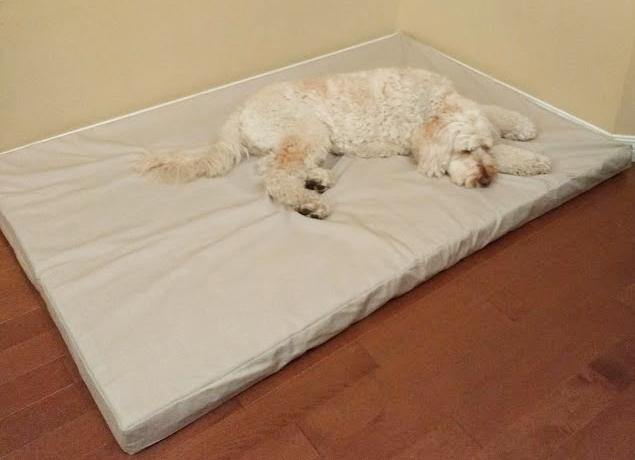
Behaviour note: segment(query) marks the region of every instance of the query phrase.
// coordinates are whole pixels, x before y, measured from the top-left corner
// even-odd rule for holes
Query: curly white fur
[[[502,144],[496,144],[501,137],[516,140],[530,140],[536,136],[536,128],[532,122],[521,114],[494,106],[481,106],[457,93],[450,81],[442,76],[419,69],[388,68],[273,84],[259,91],[245,102],[227,121],[216,144],[196,151],[149,155],[139,166],[139,171],[153,175],[164,181],[183,182],[204,176],[212,177],[224,174],[248,155],[262,156],[261,165],[266,189],[271,197],[305,215],[324,219],[330,210],[319,194],[332,185],[331,173],[320,166],[328,153],[373,157],[412,155],[418,171],[426,177],[438,177],[448,174],[454,183],[468,187],[487,186],[498,171],[519,175],[541,174],[550,171],[549,160],[543,156]]]

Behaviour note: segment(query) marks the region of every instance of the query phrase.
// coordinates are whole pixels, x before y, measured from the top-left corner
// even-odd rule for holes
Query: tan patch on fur
[[[439,110],[439,116],[446,116],[455,113],[459,112],[462,108],[455,102],[449,101],[455,94],[449,94],[443,98],[442,104]]]
[[[311,92],[316,94],[322,97],[326,97],[328,92],[328,88],[326,79],[322,78],[309,78],[298,82],[298,87],[302,90]]]
[[[362,106],[368,105],[370,103],[371,95],[370,90],[366,87],[354,87],[350,93],[351,99],[355,104]]]
[[[478,164],[479,174],[478,182],[482,185],[487,185],[490,183],[491,179],[484,165],[480,164]]]
[[[308,148],[307,144],[298,136],[288,136],[283,141],[278,152],[276,153],[275,158],[276,166],[282,169],[298,169],[304,167]]]
[[[438,116],[434,116],[432,119],[423,126],[423,134],[424,138],[428,139],[428,140],[433,138],[439,130],[441,126],[441,122]]]
[[[353,104],[360,107],[367,107],[374,106],[376,102],[368,81],[358,78],[352,78],[339,78],[333,81],[335,86],[334,90],[345,98],[346,98]]]
[[[483,158],[481,163],[478,164],[480,178],[479,178],[478,182],[482,185],[486,186],[490,184],[497,172],[496,166],[493,163],[488,157]]]
[[[498,171],[497,170],[496,166],[489,164],[485,164],[484,167],[487,174],[489,177],[496,175]]]
[[[447,100],[451,97],[445,96],[439,110],[438,115],[433,116],[424,126],[423,134],[425,138],[430,139],[435,136],[440,129],[442,124],[442,119],[447,116],[460,111],[461,109],[459,105],[454,102]]]
[[[428,148],[430,144],[434,143],[439,131],[442,127],[442,120],[437,116],[433,116],[430,120],[421,124],[415,131],[410,141],[411,143],[411,150],[414,154],[413,157],[416,161],[420,161],[429,154]]]
[[[489,148],[482,148],[487,152],[484,156],[482,161],[483,163],[484,168],[488,177],[492,177],[496,175],[498,171],[496,164],[493,159],[489,153]]]

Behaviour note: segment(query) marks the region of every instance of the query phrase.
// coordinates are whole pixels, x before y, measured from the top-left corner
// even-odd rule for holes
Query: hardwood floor
[[[635,212],[635,167],[496,242],[389,304],[351,328],[167,439],[138,454],[137,458],[372,459],[470,459],[635,459]],[[6,241],[0,239],[0,458],[127,459],[106,428],[41,300],[22,273]]]

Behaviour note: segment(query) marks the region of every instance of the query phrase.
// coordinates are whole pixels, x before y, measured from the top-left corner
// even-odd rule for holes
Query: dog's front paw
[[[517,163],[512,173],[519,176],[531,176],[551,173],[552,168],[551,161],[549,157],[541,154],[533,153],[532,155]]]
[[[317,219],[323,219],[327,217],[330,213],[329,207],[324,203],[318,200],[304,203],[297,207],[296,211],[302,215]]]
[[[532,172],[534,175],[543,174],[549,174],[552,170],[552,163],[550,158],[544,155],[540,154],[536,154],[536,160],[533,165]]]
[[[323,193],[333,185],[333,180],[331,172],[329,170],[321,168],[315,168],[308,171],[306,180],[305,181],[305,188],[316,191],[319,193]]]
[[[525,117],[519,117],[513,129],[503,133],[502,137],[510,140],[523,141],[528,141],[537,138],[537,127],[532,121]]]
[[[418,172],[426,177],[432,177],[430,178],[440,177],[444,176],[447,172],[445,168],[441,165],[437,163],[426,163],[420,164],[417,168]]]

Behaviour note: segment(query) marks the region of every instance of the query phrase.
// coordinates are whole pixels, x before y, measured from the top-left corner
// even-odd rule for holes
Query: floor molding
[[[248,81],[296,67],[307,63],[316,61],[351,50],[362,47],[394,37],[401,34],[397,31],[350,46],[300,61],[281,67],[249,76],[245,78],[218,85],[195,93],[160,103],[138,110],[110,118],[94,123],[67,131],[42,139],[0,151],[0,155],[11,153],[25,148],[65,136],[124,119],[149,111],[181,102],[194,98],[198,96],[210,93]]]
[[[197,96],[215,91],[263,76],[276,73],[305,63],[319,60],[329,56],[391,38],[397,35],[409,35],[403,32],[395,32],[390,34],[370,40],[348,47],[308,59],[232,82],[214,87],[180,98],[155,105],[139,110],[65,132],[43,139],[0,152],[0,155],[12,152],[53,139],[126,118],[161,107],[177,103]],[[462,66],[476,73],[486,77],[524,96],[537,105],[558,115],[568,120],[614,140],[614,141],[630,145],[633,153],[633,159],[635,163],[635,135],[623,134],[614,134],[551,104],[493,76],[469,65],[453,57],[439,51],[444,56]]]
[[[478,74],[488,78],[509,89],[522,95],[537,105],[570,121],[612,139],[614,141],[629,145],[633,153],[632,158],[635,163],[635,134],[614,134],[598,126],[572,114],[549,103],[518,88],[495,77],[487,73],[469,65],[440,51],[439,53],[456,63]]]
[[[633,154],[632,158],[634,163],[635,161],[635,135],[631,135],[613,134],[612,137],[615,141],[630,145],[633,153]]]

